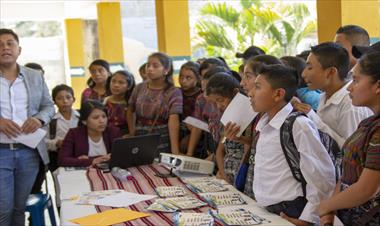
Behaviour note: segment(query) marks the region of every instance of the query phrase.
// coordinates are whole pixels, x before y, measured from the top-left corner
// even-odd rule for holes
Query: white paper
[[[254,112],[251,106],[250,100],[249,97],[243,95],[239,93],[235,95],[235,96],[225,110],[221,118],[221,122],[222,122],[224,126],[229,122],[236,123],[236,125],[240,127],[240,130],[236,137],[240,137],[243,132],[248,126],[252,121],[257,114],[257,112]]]
[[[135,193],[126,192],[122,192],[122,193],[110,196],[100,199],[92,201],[90,201],[90,204],[97,205],[107,206],[116,207],[126,207],[134,204],[139,202],[149,200],[154,198],[158,196],[154,195],[143,195]]]
[[[211,132],[210,131],[208,127],[208,124],[203,121],[200,120],[196,118],[189,116],[184,119],[186,120],[183,120],[183,122],[207,132]]]
[[[33,149],[37,147],[37,146],[40,142],[45,136],[46,135],[46,131],[42,129],[38,128],[34,133],[25,134],[23,133],[15,138],[12,139],[27,146],[33,148]]]

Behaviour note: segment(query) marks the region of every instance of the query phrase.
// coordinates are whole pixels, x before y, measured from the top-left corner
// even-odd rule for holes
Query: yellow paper
[[[119,209],[114,209],[95,214],[90,215],[83,217],[70,220],[71,222],[85,226],[100,226],[111,225],[140,218],[150,216],[150,214],[138,212],[130,210],[123,208],[117,208]]]

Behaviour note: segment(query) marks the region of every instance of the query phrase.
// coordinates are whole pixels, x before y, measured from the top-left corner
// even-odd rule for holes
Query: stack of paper
[[[183,196],[187,194],[186,190],[183,187],[179,186],[158,186],[160,187],[156,187],[155,190],[160,197],[174,197]]]
[[[257,225],[262,223],[265,219],[258,216],[249,211],[242,209],[237,209],[235,210],[223,211],[217,210],[219,211],[211,211],[212,215],[216,218],[220,220],[226,225]]]
[[[135,193],[125,192],[121,192],[121,193],[105,197],[105,198],[90,201],[90,204],[97,205],[107,206],[116,207],[126,207],[137,203],[140,202],[152,199],[158,196],[154,195],[143,195]]]
[[[111,225],[120,223],[133,220],[144,217],[146,217],[150,216],[150,214],[133,211],[121,208],[119,209],[114,209],[95,214],[90,215],[83,217],[70,220],[71,222],[84,226],[95,226],[93,225],[102,226]]]
[[[241,205],[246,204],[246,203],[239,193],[235,192],[220,192],[218,193],[214,193],[200,194],[210,205],[215,207],[235,205]]]
[[[118,190],[103,190],[99,191],[87,192],[82,194],[77,202],[77,204],[84,205],[91,205],[94,201],[105,198],[106,197],[122,193],[125,190],[121,190],[117,189]]]
[[[214,219],[212,215],[208,213],[189,213],[177,212],[173,214],[173,221],[175,226],[210,226],[214,225]]]
[[[148,207],[148,210],[158,211],[167,212],[173,212],[179,210],[193,209],[201,207],[207,205],[207,203],[205,203],[198,199],[194,197],[185,196],[185,197],[166,198],[164,199],[156,199],[155,202]]]
[[[225,186],[218,180],[217,179],[208,177],[209,178],[205,178],[191,179],[185,180],[187,187],[194,192],[199,193],[204,193],[219,192],[226,191],[229,189]]]

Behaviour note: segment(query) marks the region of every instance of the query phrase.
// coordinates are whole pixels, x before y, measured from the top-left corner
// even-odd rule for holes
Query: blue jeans
[[[22,148],[14,150],[0,148],[0,226],[25,226],[25,212],[26,202],[35,180],[39,167],[39,155],[37,151],[29,148]]]

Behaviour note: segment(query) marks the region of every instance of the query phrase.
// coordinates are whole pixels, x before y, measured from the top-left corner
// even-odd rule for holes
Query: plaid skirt
[[[170,139],[169,134],[168,125],[158,125],[154,126],[152,132],[150,132],[151,128],[151,126],[142,125],[137,123],[136,128],[136,136],[145,135],[151,133],[156,133],[160,134],[160,139],[159,144],[157,147],[155,157],[159,157],[160,152],[161,153],[170,153],[171,151]]]
[[[227,177],[229,181],[228,182],[232,184],[234,184],[236,177],[236,175],[240,167],[240,166],[244,151],[244,145],[237,142],[226,139],[224,146],[225,147],[224,166],[224,170]]]
[[[255,198],[253,190],[253,183],[254,173],[254,169],[255,161],[254,163],[255,152],[256,152],[254,148],[251,148],[251,151],[248,162],[249,166],[247,172],[246,181],[244,191],[243,193],[252,198],[252,199],[256,199]]]

